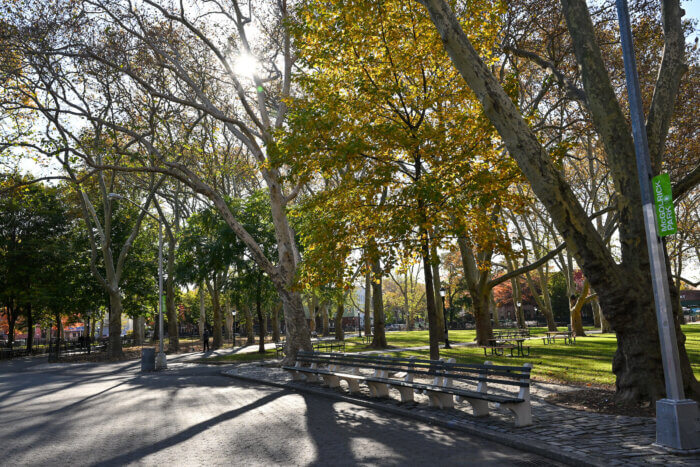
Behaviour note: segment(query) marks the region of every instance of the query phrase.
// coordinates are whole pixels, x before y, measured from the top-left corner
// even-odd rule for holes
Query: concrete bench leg
[[[388,385],[384,383],[380,383],[372,382],[368,381],[367,383],[370,391],[370,394],[375,397],[385,397],[383,398],[389,397],[389,389]]]
[[[429,398],[429,407],[437,407],[441,409],[450,408],[454,408],[454,400],[452,395],[444,393],[430,391],[426,391]]]
[[[339,387],[340,380],[337,376],[333,375],[322,375],[324,382],[327,386],[331,388],[335,388]]]
[[[345,379],[348,385],[349,391],[351,394],[355,394],[360,392],[360,385],[358,380],[354,379]]]
[[[508,403],[498,404],[498,406],[502,407],[512,412],[515,416],[515,427],[521,427],[528,426],[532,424],[532,420],[531,409],[529,402],[523,403]]]
[[[471,405],[474,417],[485,417],[489,416],[489,412],[488,401],[480,399],[464,398],[458,395],[457,400],[459,402],[467,402]]]
[[[303,379],[299,371],[286,370],[292,375],[292,380],[295,381],[302,381]]]
[[[401,396],[401,402],[410,402],[414,401],[414,392],[413,388],[397,386],[396,388],[399,392]]]
[[[318,376],[317,374],[309,373],[304,373],[305,381],[308,382],[318,382],[320,381]]]

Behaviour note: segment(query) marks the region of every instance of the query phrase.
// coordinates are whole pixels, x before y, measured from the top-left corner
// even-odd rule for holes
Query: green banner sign
[[[652,185],[654,200],[656,217],[659,234],[662,237],[677,233],[677,227],[671,187],[670,178],[668,174],[661,174],[652,178]]]

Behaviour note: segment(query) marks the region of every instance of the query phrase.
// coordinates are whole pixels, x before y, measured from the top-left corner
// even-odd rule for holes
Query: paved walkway
[[[158,373],[140,373],[138,361],[103,364],[48,364],[45,359],[27,358],[0,363],[0,451],[3,465],[169,465],[173,466],[224,465],[264,466],[275,465],[460,465],[464,464],[506,466],[550,465],[544,458],[474,436],[346,402],[330,400],[326,397],[227,378],[220,374],[221,367],[178,363],[175,357],[170,360],[168,369]]]
[[[673,464],[700,465],[700,455],[686,456],[677,456],[653,445],[655,438],[655,419],[646,417],[615,416],[578,411],[557,406],[545,402],[544,397],[554,392],[575,391],[577,387],[533,382],[532,387],[532,406],[534,424],[528,427],[514,428],[512,415],[508,411],[495,409],[489,418],[473,418],[468,404],[457,404],[455,409],[443,410],[428,408],[426,396],[416,395],[416,403],[400,403],[397,393],[393,393],[390,400],[371,398],[365,386],[361,395],[351,396],[346,389],[332,389],[323,387],[319,384],[293,382],[288,374],[273,363],[264,364],[256,363],[242,364],[222,372],[228,376],[291,389],[304,393],[312,393],[373,408],[378,408],[426,422],[454,428],[511,446],[547,455],[568,463],[584,465],[616,465]]]

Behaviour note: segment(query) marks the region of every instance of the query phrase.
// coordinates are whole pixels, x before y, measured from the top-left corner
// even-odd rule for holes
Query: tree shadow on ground
[[[311,465],[317,466],[336,465],[378,464],[405,465],[490,465],[506,465],[514,461],[513,453],[504,447],[478,438],[472,439],[464,435],[407,418],[317,396],[302,394],[307,408],[306,415],[308,431],[316,447],[317,456]],[[381,453],[372,456],[369,452]]]
[[[97,464],[102,466],[121,465],[138,460],[172,446],[176,445],[189,439],[207,430],[212,427],[221,423],[235,418],[249,411],[265,405],[281,396],[285,392],[279,391],[263,397],[245,406],[228,411],[217,416],[194,425],[174,435],[159,441],[151,445],[141,447],[128,452],[103,461]]]

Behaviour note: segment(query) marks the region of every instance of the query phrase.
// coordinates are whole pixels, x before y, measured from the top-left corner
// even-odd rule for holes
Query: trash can
[[[147,371],[155,371],[155,348],[142,348],[141,369],[142,372]]]

